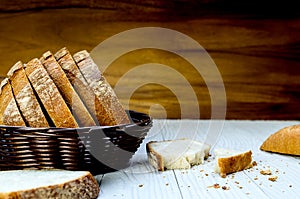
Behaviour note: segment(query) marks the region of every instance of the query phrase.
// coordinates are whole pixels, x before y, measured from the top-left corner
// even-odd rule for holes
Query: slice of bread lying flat
[[[80,127],[81,126],[95,126],[96,124],[92,117],[81,100],[71,84],[68,79],[66,75],[50,51],[45,52],[40,59],[45,68],[59,90],[66,103],[69,107],[77,121]]]
[[[11,126],[26,126],[25,122],[17,106],[15,99],[13,95],[11,86],[7,77],[1,82],[0,89],[0,124]]]
[[[30,61],[26,64],[25,71],[28,78],[38,97],[39,98],[55,126],[56,127],[65,127],[74,128],[79,127],[73,116],[71,112],[66,104],[54,82],[48,74],[46,70],[43,66],[39,59],[35,58]]]
[[[279,153],[284,154],[295,155],[299,156],[300,154],[300,125],[292,125],[294,126],[289,126],[284,128],[269,136],[264,142],[261,146],[260,149],[266,151]]]
[[[47,120],[41,108],[37,98],[35,95],[33,90],[27,77],[22,63],[19,61],[8,71],[7,75],[9,78],[12,88],[13,93],[15,97],[16,101],[21,113],[24,118],[25,122],[28,126],[35,127],[49,127],[48,121]]]
[[[188,169],[194,165],[198,165],[203,163],[205,158],[207,158],[209,154],[210,146],[201,142],[189,139],[177,139],[179,140],[159,141],[152,141],[146,144],[146,148],[147,150],[149,163],[154,166],[157,170],[162,171],[166,169]]]
[[[76,63],[87,82],[92,89],[95,95],[95,99],[96,115],[98,120],[101,125],[111,125],[111,126],[115,125],[126,124],[131,123],[123,107],[119,101],[115,93],[110,85],[100,71],[98,67],[91,57],[89,53],[85,50],[73,54],[73,57]]]
[[[215,172],[220,174],[221,177],[225,178],[227,174],[228,174],[244,170],[252,167],[252,154],[251,150],[243,152],[230,150],[224,149],[215,149],[214,152],[216,160],[215,171]]]
[[[83,198],[88,199],[97,198],[100,190],[97,182],[93,176],[89,172],[85,171],[75,171],[53,170],[14,170],[10,171],[0,171],[0,199],[4,199],[13,198],[17,199],[28,198],[42,198],[53,199],[57,198],[74,199],[79,199]]]

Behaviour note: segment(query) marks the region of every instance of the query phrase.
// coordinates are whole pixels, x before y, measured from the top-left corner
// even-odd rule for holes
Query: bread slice
[[[215,149],[214,152],[216,160],[215,171],[215,172],[220,174],[221,177],[225,178],[227,174],[228,174],[244,170],[252,167],[252,154],[251,150],[243,152],[230,150],[224,149]]]
[[[43,66],[39,59],[35,58],[28,62],[25,68],[26,74],[38,97],[42,103],[49,116],[56,127],[66,127],[73,128],[78,127],[78,125],[69,109],[56,86],[53,81],[48,74],[46,70]]]
[[[70,82],[80,97],[83,102],[86,106],[89,112],[93,118],[97,125],[99,125],[99,123],[96,116],[95,105],[95,96],[92,90],[79,70],[76,64],[67,48],[63,48],[54,54],[54,55],[57,61],[58,62],[68,78]]]
[[[73,114],[77,120],[79,126],[95,126],[96,124],[94,120],[79,97],[78,95],[69,81],[66,75],[50,51],[49,51],[45,53],[44,53],[40,60],[46,69],[48,73],[56,85],[65,101],[69,107]]]
[[[16,101],[19,108],[24,119],[26,124],[31,127],[49,127],[49,125],[40,105],[29,82],[23,67],[23,64],[19,61],[8,71],[7,75],[9,78]]]
[[[0,89],[0,125],[15,126],[26,126],[26,125],[18,108],[14,97],[13,94],[10,83],[9,84],[8,78],[6,78],[1,82]]]
[[[17,199],[26,198],[44,198],[53,199],[57,198],[74,199],[87,198],[85,199],[93,198],[97,198],[100,190],[97,182],[93,176],[89,172],[85,171],[76,171],[54,170],[14,170],[10,171],[0,171],[0,199],[4,199],[13,198]]]
[[[294,126],[289,126],[284,128],[269,136],[263,143],[260,148],[262,150],[266,151],[279,153],[284,154],[295,155],[299,156],[300,154],[300,125],[292,125]]]
[[[89,53],[85,50],[83,50],[73,55],[75,61],[81,72],[91,88],[92,88],[94,93],[96,97],[95,99],[96,115],[98,120],[101,125],[108,125],[110,126],[131,123],[122,105],[119,101],[115,93],[110,85],[100,71],[98,67],[91,57]]]
[[[187,139],[177,139],[179,140],[159,141],[152,141],[146,144],[146,151],[147,149],[149,163],[154,166],[157,170],[162,171],[166,169],[188,169],[192,167],[190,166],[201,164],[203,163],[205,158],[207,158],[209,154],[210,146],[206,144],[202,143],[198,141]]]

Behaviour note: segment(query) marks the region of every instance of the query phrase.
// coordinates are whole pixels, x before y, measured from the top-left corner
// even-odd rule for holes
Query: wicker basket
[[[125,168],[129,165],[129,161],[133,154],[138,148],[152,125],[152,120],[148,115],[133,111],[127,111],[133,122],[130,124],[118,126],[102,126],[78,128],[38,128],[24,127],[0,126],[0,170],[27,169],[50,169],[87,170],[94,174],[101,174]]]

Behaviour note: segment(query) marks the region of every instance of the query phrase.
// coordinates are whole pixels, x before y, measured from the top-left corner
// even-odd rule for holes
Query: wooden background
[[[63,1],[53,0],[49,1],[29,0],[2,0],[0,6],[0,77],[4,77],[11,66],[20,59],[25,63],[34,57],[38,57],[47,50],[56,51],[65,46],[73,53],[83,49],[90,51],[101,42],[117,33],[135,28],[150,26],[168,28],[181,32],[194,39],[205,48],[216,64],[224,82],[227,100],[226,119],[265,119],[298,120],[300,115],[300,18],[298,6],[291,0],[269,3],[261,1],[211,0],[162,0],[158,1],[150,0],[143,1],[131,0],[95,0],[85,1],[75,0]],[[179,57],[165,51],[145,49],[132,52],[120,57],[104,71],[105,76],[113,86],[128,72],[141,64],[154,63],[164,64],[176,70],[185,77],[193,88],[198,100],[196,104],[200,109],[200,119],[209,119],[212,115],[211,110],[212,106],[209,93],[205,82],[189,63]],[[183,105],[191,112],[183,118],[199,118],[194,112],[195,103],[191,104],[189,100],[178,101],[175,93],[186,90],[184,86],[176,83],[171,74],[161,74],[156,76],[168,79],[176,89],[169,89],[164,85],[155,84],[141,85],[144,75],[140,74],[127,81],[127,85],[140,85],[138,89],[133,92],[130,99],[129,108],[139,111],[149,113],[156,118],[182,118],[181,109]],[[156,73],[150,67],[145,73]],[[213,117],[222,119],[222,112]],[[124,104],[127,100],[120,97]],[[186,96],[191,95],[187,91]]]

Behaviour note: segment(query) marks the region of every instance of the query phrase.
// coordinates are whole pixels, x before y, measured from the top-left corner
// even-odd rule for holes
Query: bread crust
[[[56,85],[65,101],[74,115],[78,122],[79,126],[92,126],[96,125],[95,121],[94,120],[88,111],[76,92],[71,84],[68,79],[66,75],[54,57],[50,51],[46,51],[40,59],[42,63],[46,69],[48,73]]]
[[[30,82],[42,103],[44,107],[51,119],[55,126],[56,127],[61,127],[74,128],[78,127],[78,125],[69,109],[53,81],[48,74],[46,70],[43,66],[39,59],[35,58],[28,62],[25,68],[26,74]]]
[[[157,142],[155,141],[151,141],[146,144],[146,148],[148,159],[151,165],[152,165],[159,171],[164,171],[164,162],[163,157],[152,148],[152,144]]]
[[[90,172],[87,172],[86,175],[80,177],[80,178],[60,184],[48,186],[40,187],[34,189],[26,190],[22,190],[15,192],[4,193],[0,193],[0,199],[14,199],[35,198],[43,198],[54,199],[58,198],[75,199],[79,199],[83,198],[90,199],[97,198],[99,193],[100,189],[97,182]]]
[[[98,120],[101,125],[108,125],[110,126],[131,123],[123,107],[112,88],[100,71],[98,67],[91,57],[89,53],[85,50],[73,54],[73,57],[76,63],[87,82],[92,89],[96,97],[95,99],[96,115]]]
[[[11,68],[7,74],[9,78],[12,88],[13,93],[15,97],[17,104],[25,121],[26,124],[31,127],[49,127],[49,126],[48,122],[44,114],[36,97],[24,70],[23,65],[19,60],[12,68]]]
[[[260,148],[261,150],[278,153],[284,154],[295,155],[299,156],[300,154],[300,125],[292,125],[294,126],[289,126],[284,128],[269,136],[263,143]]]
[[[7,77],[1,82],[0,89],[0,125],[17,126],[26,126],[25,122],[17,106],[17,104],[13,95],[11,86]]]
[[[92,117],[96,123],[96,125],[100,125],[97,119],[95,112],[95,96],[92,90],[79,70],[73,58],[67,48],[64,47],[55,53],[54,55],[57,61],[58,62],[68,78],[70,82],[78,94],[88,110]]]
[[[252,154],[251,150],[247,151],[247,152],[232,156],[228,157],[219,157],[217,161],[220,172],[221,177],[225,178],[227,174],[233,173],[235,172],[244,170],[252,167]]]

